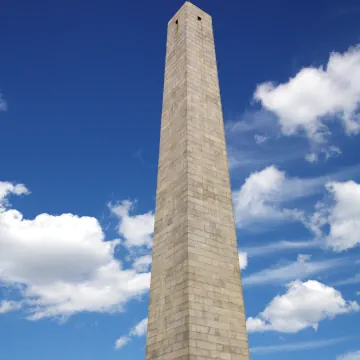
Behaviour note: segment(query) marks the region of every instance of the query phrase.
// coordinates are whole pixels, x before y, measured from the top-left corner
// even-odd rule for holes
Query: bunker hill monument
[[[248,342],[235,227],[221,103],[211,16],[207,14],[189,2],[185,3],[168,23],[164,87],[156,200],[155,224],[146,352],[146,360],[201,360],[210,359],[233,360],[249,360]]]

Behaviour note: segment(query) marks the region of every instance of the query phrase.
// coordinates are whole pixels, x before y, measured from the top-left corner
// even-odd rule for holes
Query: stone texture
[[[187,1],[168,23],[168,30],[159,159],[156,202],[155,225],[146,355],[146,360],[200,360],[211,359],[234,360],[249,360],[249,355],[241,281],[228,166],[213,33],[211,17]]]

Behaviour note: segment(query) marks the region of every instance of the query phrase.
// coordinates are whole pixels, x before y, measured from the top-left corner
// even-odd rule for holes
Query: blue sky
[[[136,2],[64,0],[60,2],[11,0],[3,3],[0,15],[0,128],[2,151],[0,171],[0,358],[8,360],[37,359],[144,359],[147,310],[153,228],[167,20],[182,6],[182,1],[140,1]],[[199,0],[195,4],[213,16],[219,74],[226,131],[248,326],[252,359],[315,359],[360,360],[360,203],[360,112],[360,8],[356,1],[209,1]]]

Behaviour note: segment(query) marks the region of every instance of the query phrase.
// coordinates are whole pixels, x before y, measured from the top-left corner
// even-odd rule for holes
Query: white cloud
[[[269,138],[269,137],[263,135],[255,134],[254,137],[255,142],[259,145],[260,145],[266,142]]]
[[[280,206],[281,202],[286,200],[287,196],[294,196],[295,191],[289,192],[288,190],[290,183],[286,177],[285,173],[279,170],[274,166],[269,166],[261,171],[252,173],[246,180],[240,190],[233,193],[235,216],[237,227],[245,227],[253,222],[264,221],[302,220],[302,213],[296,209],[287,209]],[[295,188],[296,183],[293,183],[291,187]]]
[[[0,111],[6,111],[7,109],[7,104],[3,97],[2,93],[0,93]]]
[[[137,324],[130,332],[131,337],[132,336],[135,336],[140,337],[145,335],[147,331],[148,322],[148,318],[145,318]]]
[[[55,317],[66,318],[76,313],[85,311],[94,312],[108,312],[121,311],[127,301],[148,291],[150,282],[150,273],[139,273],[133,269],[123,269],[121,262],[114,257],[115,247],[119,244],[119,240],[105,241],[103,232],[96,218],[88,217],[81,217],[71,214],[64,214],[57,216],[46,214],[41,214],[32,219],[24,219],[22,214],[18,210],[11,209],[0,212],[0,229],[1,233],[0,242],[0,281],[6,285],[15,287],[22,298],[23,309],[28,314],[28,318],[35,320],[47,317]],[[24,193],[24,189],[14,188],[12,192]]]
[[[149,269],[150,264],[151,266],[152,260],[152,256],[150,255],[145,255],[135,259],[133,263],[133,267],[136,271],[141,272],[147,272]]]
[[[311,163],[314,163],[318,161],[318,155],[315,153],[308,153],[305,157],[306,160]]]
[[[340,338],[336,339],[322,340],[303,342],[293,343],[277,345],[263,346],[254,347],[250,349],[251,353],[261,354],[265,354],[281,352],[286,352],[306,350],[319,348],[334,345],[347,340],[347,338]]]
[[[300,254],[295,262],[289,263],[285,265],[275,267],[262,270],[256,273],[251,274],[243,278],[243,285],[254,285],[278,283],[284,283],[282,282],[298,279],[303,279],[315,274],[330,270],[331,268],[338,267],[345,264],[344,259],[334,259],[310,262],[311,255],[302,255]]]
[[[130,213],[134,208],[134,203],[128,201],[124,201],[120,203],[115,205],[110,204],[109,207],[112,213],[119,218],[118,233],[125,239],[124,244],[127,248],[145,246],[151,249],[153,240],[152,235],[154,231],[154,216],[153,212],[149,212],[144,214],[131,216]]]
[[[286,333],[295,333],[309,327],[317,329],[320,321],[327,319],[331,319],[338,315],[360,310],[359,305],[354,301],[345,301],[340,292],[317,281],[311,280],[304,282],[298,280],[287,284],[288,291],[285,294],[276,296],[268,305],[262,313],[258,314],[255,318],[251,317],[247,318],[247,328],[249,332],[253,332],[274,331]]]
[[[296,76],[285,83],[277,85],[269,82],[258,85],[253,98],[261,103],[263,108],[275,114],[278,118],[282,133],[287,136],[304,132],[315,147],[320,147],[321,151],[327,152],[325,144],[330,134],[330,130],[325,123],[328,119],[339,119],[348,135],[360,133],[360,117],[358,113],[360,100],[360,46],[354,46],[344,53],[331,52],[326,68],[309,67],[301,69]],[[313,155],[310,160],[314,159]]]
[[[336,157],[336,156],[341,154],[343,152],[336,146],[331,145],[323,148],[317,148],[313,149],[317,151],[311,152],[305,155],[305,160],[311,163],[316,163],[319,159],[319,154],[323,154],[325,159],[326,160],[327,160],[332,157]]]
[[[327,183],[326,188],[333,200],[333,205],[323,202],[319,202],[309,225],[318,238],[324,238],[327,245],[335,251],[343,251],[360,245],[360,185],[353,181],[345,182],[331,182]],[[325,236],[323,228],[327,225],[330,227],[329,233]]]
[[[342,250],[350,248],[360,244],[360,185],[352,181],[342,183],[334,182],[328,184],[327,187],[328,191],[332,194],[336,203],[332,209],[329,217],[330,233],[326,240],[328,244],[335,249]]]
[[[351,352],[348,353],[337,357],[336,360],[360,360],[360,349],[359,351]]]
[[[121,348],[131,341],[132,337],[136,336],[137,337],[141,337],[145,335],[147,331],[148,322],[148,318],[147,317],[142,320],[134,327],[129,331],[129,335],[127,336],[123,336],[116,340],[115,346],[116,350]]]
[[[354,176],[359,173],[359,166],[344,168],[340,171],[317,177],[305,178],[289,177],[286,173],[271,165],[260,171],[252,172],[238,191],[233,191],[233,200],[236,224],[240,228],[245,228],[255,223],[261,223],[264,228],[271,223],[290,221],[299,221],[316,233],[318,239],[322,234],[321,228],[328,222],[329,206],[319,202],[311,222],[302,210],[292,207],[284,206],[291,201],[315,195],[324,192],[324,186],[335,198],[337,205],[331,215],[333,234],[328,240],[335,240],[335,235],[340,231],[346,231],[339,222],[350,210],[342,212],[337,208],[348,205],[352,207],[352,218],[348,225],[354,230],[353,226],[359,226],[360,202],[360,185],[352,181],[341,184],[341,180]],[[360,231],[354,231],[348,241],[358,243]]]
[[[115,348],[118,349],[120,349],[129,343],[131,339],[127,337],[120,337],[120,338],[116,340],[115,344]]]
[[[4,211],[5,206],[10,206],[10,205],[7,199],[8,196],[13,194],[14,195],[25,195],[30,193],[26,187],[22,184],[12,184],[14,183],[0,181],[0,212]]]
[[[245,270],[247,268],[248,262],[248,257],[246,252],[239,251],[238,253],[239,259],[239,263],[241,270]]]
[[[0,302],[0,314],[1,314],[17,310],[19,310],[21,307],[22,306],[20,302],[14,301],[10,301],[4,300]]]

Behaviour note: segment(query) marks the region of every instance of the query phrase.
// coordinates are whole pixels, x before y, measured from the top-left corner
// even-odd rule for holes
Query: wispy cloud
[[[336,360],[360,360],[360,349],[359,351],[351,352],[349,352],[340,356],[337,357]]]
[[[3,96],[1,92],[0,94],[0,111],[6,111],[7,109],[7,102],[5,101]]]
[[[142,165],[144,166],[145,162],[144,164],[143,154],[143,150],[144,149],[140,148],[138,150],[133,153],[133,157],[138,160],[139,160]]]
[[[241,170],[251,171],[274,163],[279,164],[289,161],[302,158],[306,150],[305,146],[302,147],[298,144],[290,143],[286,143],[287,151],[283,152],[284,142],[279,140],[278,135],[280,131],[275,116],[268,112],[261,110],[249,110],[237,119],[233,121],[227,121],[225,124],[230,171]]]
[[[231,136],[241,134],[245,134],[254,132],[257,133],[266,132],[269,137],[269,133],[276,136],[277,130],[273,128],[278,126],[277,120],[276,116],[269,111],[262,109],[258,110],[249,110],[245,111],[242,115],[235,120],[227,121],[225,125],[225,128],[227,136]]]
[[[324,260],[322,261],[310,261],[311,255],[299,255],[296,261],[284,265],[266,269],[260,271],[249,275],[243,278],[243,284],[246,285],[274,284],[281,283],[297,279],[304,279],[308,277],[346,264],[346,258]]]
[[[333,285],[335,286],[339,286],[346,285],[356,284],[360,283],[360,273],[359,273],[354,276],[344,279],[334,283]]]
[[[351,15],[354,16],[358,16],[358,13],[360,13],[360,6],[356,5],[352,6],[348,6],[342,7],[330,13],[327,19],[332,20],[334,20],[342,17]]]
[[[266,142],[269,138],[269,137],[262,135],[256,134],[254,135],[254,139],[256,143],[256,144],[260,145]]]
[[[120,337],[120,338],[116,340],[115,344],[115,348],[117,349],[121,349],[122,348],[130,342],[132,340],[128,337],[124,336],[125,337]]]
[[[322,246],[322,242],[318,241],[309,240],[299,241],[288,241],[284,240],[282,241],[278,241],[267,245],[259,246],[245,247],[241,247],[242,251],[247,253],[248,257],[252,257],[268,255],[268,254],[276,252],[282,252],[301,249],[307,249],[318,248]]]
[[[116,340],[115,345],[115,349],[120,349],[126,345],[131,341],[133,337],[141,337],[145,335],[147,331],[148,322],[148,318],[146,317],[130,330],[128,335],[124,336],[122,336]]]
[[[342,342],[346,341],[350,338],[336,338],[334,339],[322,340],[305,342],[293,343],[277,345],[265,346],[254,347],[250,349],[251,353],[261,354],[265,354],[281,352],[287,352],[303,350],[308,350],[313,349],[335,345]]]

